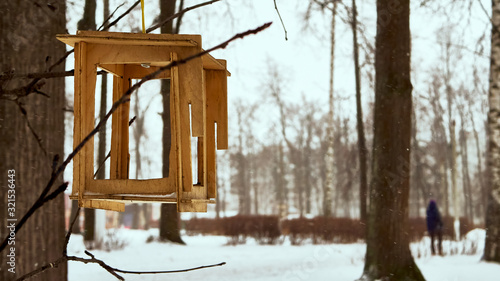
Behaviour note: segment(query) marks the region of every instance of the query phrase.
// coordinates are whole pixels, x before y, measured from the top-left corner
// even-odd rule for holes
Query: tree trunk
[[[359,47],[357,37],[357,12],[356,1],[352,0],[352,9],[353,17],[351,25],[353,36],[353,50],[356,87],[356,117],[357,121],[358,147],[360,187],[359,186],[360,216],[360,220],[362,224],[366,224],[367,218],[367,172],[367,157],[368,151],[366,147],[366,143],[364,131],[362,107],[361,102],[361,72],[359,62]]]
[[[328,148],[325,156],[326,168],[326,179],[324,187],[324,204],[323,208],[324,216],[332,216],[332,206],[333,196],[332,192],[334,191],[335,181],[334,174],[335,176],[334,145],[334,131],[333,127],[334,119],[334,69],[335,47],[335,31],[337,0],[333,4],[332,15],[330,27],[330,69],[329,92],[329,108],[327,130]]]
[[[177,206],[174,204],[162,204],[161,208],[160,227],[160,231],[159,236],[162,241],[168,240],[176,243],[185,244],[180,235],[180,229],[179,225],[180,221],[179,215],[177,211]],[[169,157],[171,146],[170,99],[170,80],[162,80],[163,110],[163,116],[162,114],[163,123],[163,177],[169,177]],[[160,0],[160,10],[161,20],[175,13],[175,0]],[[173,33],[173,28],[172,21],[169,22],[161,27],[161,33]]]
[[[500,0],[492,0],[492,28],[490,68],[489,102],[488,123],[488,144],[487,163],[489,174],[489,194],[486,221],[486,235],[484,260],[500,263],[500,78],[500,30]]]
[[[89,208],[84,208],[84,215],[85,218],[84,223],[84,241],[87,249],[93,249],[95,245],[95,209]],[[78,22],[77,27],[80,30],[96,30],[96,23],[95,18],[96,8],[96,4],[95,0],[85,0],[85,2],[83,18]],[[105,150],[105,131],[104,129],[99,132],[99,146],[98,150],[100,153],[103,148],[100,146],[104,145]],[[102,163],[103,159],[98,157],[97,163]],[[105,169],[101,169],[99,174],[103,175]],[[104,143],[101,143],[101,139],[104,134]],[[101,114],[103,109],[101,107],[100,114]],[[102,107],[102,100],[101,105]]]
[[[450,163],[451,178],[452,196],[453,209],[454,221],[454,228],[455,240],[459,240],[460,235],[460,231],[459,224],[460,226],[459,216],[460,218],[458,207],[458,196],[456,180],[456,174],[457,176],[456,167],[456,159],[457,157],[456,146],[455,129],[456,127],[454,119],[450,125],[449,131],[450,135],[450,151],[449,155]]]
[[[476,212],[484,213],[485,215],[486,211],[486,208],[488,204],[487,201],[487,194],[483,177],[484,174],[482,165],[483,161],[480,146],[479,134],[475,126],[475,123],[473,117],[473,115],[470,111],[470,119],[472,126],[473,133],[475,142],[476,151],[476,155],[478,163],[477,170],[477,175],[480,187],[480,198],[481,198],[479,206],[480,206]]]
[[[28,210],[38,197],[51,176],[52,159],[57,155],[64,158],[64,124],[65,88],[64,77],[39,81],[45,85],[38,90],[50,96],[49,99],[38,93],[33,93],[18,99],[18,104],[5,99],[0,99],[0,169],[1,176],[0,207],[0,219],[2,223],[0,234],[2,241],[10,232],[7,227],[8,219],[20,219]],[[39,5],[30,1],[0,1],[0,10],[2,14],[0,21],[0,73],[14,73],[19,74],[35,72],[43,72],[65,54],[65,45],[55,39],[56,34],[65,33],[66,23],[66,3],[61,0],[54,0],[48,5]],[[13,280],[59,258],[65,245],[64,196],[61,194],[33,214],[11,242],[0,255],[0,280]],[[55,268],[39,274],[36,280],[67,280],[67,262]],[[27,85],[33,80],[27,79],[0,81],[0,92]],[[12,216],[7,213],[8,203],[15,203],[15,211]],[[53,190],[64,182],[61,176],[55,183]],[[52,71],[64,71],[64,63],[56,67]],[[35,138],[29,126],[37,135],[40,141]],[[25,110],[24,114],[18,105],[22,105]],[[7,194],[16,196],[8,198]],[[14,189],[15,193],[7,192]],[[14,184],[8,189],[10,183]]]
[[[467,147],[468,143],[466,134],[464,126],[464,122],[463,113],[461,113],[462,118],[461,127],[459,134],[459,141],[461,153],[462,167],[462,180],[464,199],[464,206],[465,214],[471,224],[473,221],[473,213],[471,185],[470,180],[468,164],[468,151]]]
[[[371,188],[370,193],[370,208],[368,226],[367,247],[364,271],[362,280],[425,280],[414,261],[409,248],[408,223],[409,171],[411,138],[412,87],[410,79],[410,34],[409,17],[410,5],[409,0],[401,1],[395,6],[392,0],[377,0],[377,29],[375,62],[376,78],[373,151]],[[397,9],[398,13],[389,13]]]

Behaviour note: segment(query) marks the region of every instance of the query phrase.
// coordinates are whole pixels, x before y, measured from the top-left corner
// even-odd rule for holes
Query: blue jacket
[[[436,202],[433,200],[431,200],[427,209],[427,228],[429,232],[434,231],[439,227],[440,229],[443,225],[443,224]]]

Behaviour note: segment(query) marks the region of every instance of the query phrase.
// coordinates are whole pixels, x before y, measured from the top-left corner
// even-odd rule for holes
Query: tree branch
[[[210,1],[198,4],[187,8],[182,10],[177,13],[170,16],[164,20],[159,23],[154,25],[150,27],[146,30],[146,33],[149,33],[159,28],[168,22],[178,17],[191,10],[198,8],[215,3],[216,2],[221,1],[219,0],[213,0],[211,1]]]
[[[99,31],[104,30],[108,30],[110,26],[108,25],[106,25],[109,21],[114,15],[118,9],[124,5],[126,4],[124,3],[120,4],[106,19],[97,30]]]
[[[285,36],[285,40],[288,40],[287,35],[287,31],[281,16],[279,10],[277,6],[276,0],[274,0],[274,6],[277,13],[281,22],[282,26],[284,30]]]
[[[132,11],[140,2],[140,0],[138,0],[126,11],[115,20],[108,25],[103,27],[103,29],[97,31],[105,31],[109,30],[109,28],[115,25],[124,17]]]

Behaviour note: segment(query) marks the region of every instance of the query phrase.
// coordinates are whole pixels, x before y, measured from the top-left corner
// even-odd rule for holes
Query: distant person
[[[442,255],[442,246],[443,224],[442,219],[436,203],[434,200],[430,200],[426,213],[427,217],[427,227],[429,234],[431,238],[431,247],[432,255],[436,255],[434,246],[435,236],[437,236],[438,240],[438,247],[439,255]]]

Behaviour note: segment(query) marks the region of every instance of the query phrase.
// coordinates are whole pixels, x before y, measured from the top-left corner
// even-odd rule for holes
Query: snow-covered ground
[[[149,271],[182,269],[226,262],[227,265],[183,273],[150,275],[140,275],[122,274],[126,280],[181,280],[185,281],[196,280],[210,281],[249,280],[267,281],[284,280],[318,280],[353,281],[361,276],[364,260],[365,245],[361,243],[355,244],[340,244],[314,245],[307,243],[301,246],[293,246],[285,240],[281,245],[270,246],[258,245],[250,238],[245,245],[227,246],[227,238],[218,236],[183,236],[187,246],[176,245],[167,243],[146,242],[149,236],[157,236],[157,230],[144,231],[120,230],[114,235],[127,244],[122,249],[110,251],[98,250],[91,251],[97,258],[103,260],[113,267],[135,271]],[[500,281],[500,265],[480,261],[484,245],[484,230],[475,230],[468,234],[466,239],[460,242],[443,242],[444,256],[431,256],[429,248],[430,240],[425,237],[421,242],[412,244],[411,248],[417,262],[427,281]],[[113,276],[95,264],[86,265],[82,263],[69,262],[69,281],[90,280],[94,281],[105,280],[116,280]],[[81,235],[73,235],[68,246],[68,254],[86,257]]]

